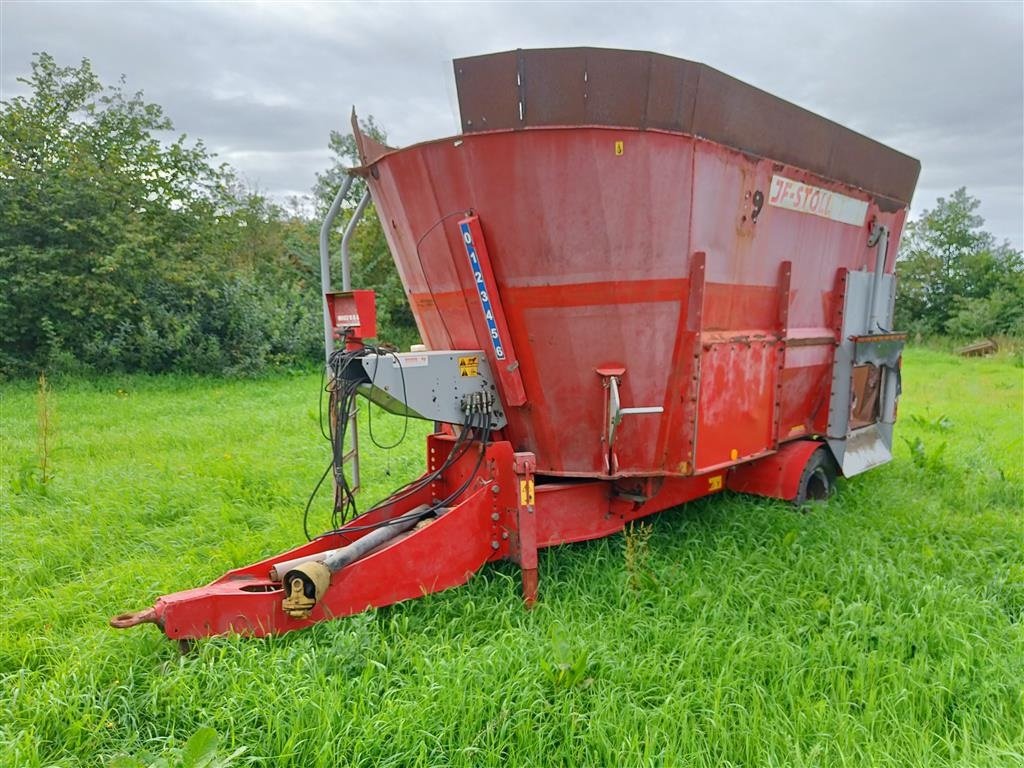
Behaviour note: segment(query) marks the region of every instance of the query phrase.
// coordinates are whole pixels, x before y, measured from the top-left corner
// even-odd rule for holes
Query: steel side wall
[[[866,246],[868,223],[875,217],[894,235],[887,271],[891,272],[906,211],[882,214],[872,202],[862,227],[764,204],[754,222],[753,192],[768,196],[774,174],[868,201],[869,194],[769,160],[752,157],[707,141],[663,132],[604,128],[552,128],[475,134],[432,142],[387,154],[373,165],[368,181],[422,337],[432,349],[491,348],[485,327],[474,321],[472,301],[479,302],[456,224],[469,209],[478,214],[526,392],[526,406],[508,409],[506,436],[517,450],[536,453],[538,474],[600,476],[603,466],[603,392],[595,368],[616,363],[626,367],[621,388],[623,406],[663,405],[665,414],[625,417],[614,445],[621,475],[691,474],[693,457],[685,448],[695,429],[686,407],[692,379],[700,373],[696,358],[678,353],[693,340],[686,333],[692,253],[706,253],[700,334],[773,336],[777,334],[779,264],[792,262],[786,337],[790,340],[781,377],[779,440],[819,433],[829,410],[827,388],[834,341],[835,277],[838,269],[871,269],[874,255]],[[700,394],[702,405],[727,410],[738,392],[705,390]]]

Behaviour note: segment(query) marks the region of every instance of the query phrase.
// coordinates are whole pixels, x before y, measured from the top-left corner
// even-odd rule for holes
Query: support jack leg
[[[537,601],[538,587],[538,573],[536,568],[522,569],[522,582],[524,606],[528,609],[533,608]]]
[[[515,453],[514,458],[514,468],[518,483],[518,560],[522,570],[523,599],[527,609],[532,608],[536,602],[538,591],[538,577],[537,530],[535,508],[535,488],[534,481],[535,459],[533,453]]]

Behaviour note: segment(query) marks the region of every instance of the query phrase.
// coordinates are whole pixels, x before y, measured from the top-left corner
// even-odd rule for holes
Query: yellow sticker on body
[[[614,142],[614,152],[616,156],[622,156],[624,153],[624,141],[620,140]]]
[[[719,476],[708,477],[708,490],[710,491],[721,490],[723,486],[723,476],[719,475]]]
[[[535,497],[534,481],[524,479],[520,481],[520,502],[521,506],[533,506]]]
[[[459,369],[461,377],[473,377],[478,376],[479,360],[478,356],[467,356],[458,358]]]

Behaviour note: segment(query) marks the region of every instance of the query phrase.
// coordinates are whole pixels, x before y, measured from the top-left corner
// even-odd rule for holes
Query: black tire
[[[811,504],[825,502],[836,492],[837,469],[834,461],[827,448],[823,446],[812,453],[806,464],[800,478],[797,494],[793,501],[796,506],[803,507]]]

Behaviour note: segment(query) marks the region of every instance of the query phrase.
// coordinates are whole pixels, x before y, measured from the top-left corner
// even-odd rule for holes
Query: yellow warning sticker
[[[478,371],[479,367],[479,356],[465,356],[458,359],[459,368],[461,377],[474,377],[479,375]]]
[[[614,142],[614,154],[617,156],[622,156],[624,153],[624,141],[620,140]]]
[[[708,477],[708,490],[713,491],[722,489],[723,483],[723,476],[719,475],[719,476]]]
[[[524,479],[520,481],[520,502],[521,506],[533,506],[535,497],[534,492],[534,481]]]

